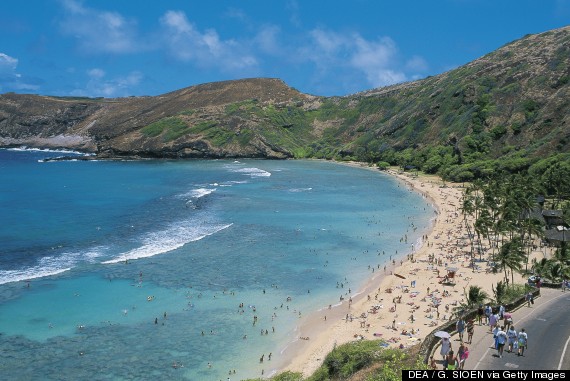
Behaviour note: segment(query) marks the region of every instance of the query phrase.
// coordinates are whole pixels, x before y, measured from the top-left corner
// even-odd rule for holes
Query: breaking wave
[[[101,262],[105,264],[119,263],[124,261],[150,257],[172,251],[181,247],[188,243],[199,240],[232,226],[232,224],[218,225],[197,225],[189,221],[179,223],[174,224],[168,228],[161,231],[148,233],[142,240],[142,245],[126,252],[120,254],[115,258]]]

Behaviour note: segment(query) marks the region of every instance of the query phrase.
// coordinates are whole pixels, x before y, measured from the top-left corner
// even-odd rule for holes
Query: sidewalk
[[[534,304],[528,307],[526,303],[519,307],[513,311],[509,311],[512,315],[513,323],[517,328],[524,327],[525,320],[532,318],[536,318],[537,314],[545,311],[549,303],[555,299],[570,296],[570,292],[563,292],[559,289],[542,288],[540,296],[534,299]],[[481,362],[481,360],[491,356],[497,351],[490,349],[493,344],[493,338],[488,325],[479,326],[476,321],[472,344],[466,343],[469,349],[469,357],[466,361],[464,368],[466,370],[475,370]],[[440,345],[437,345],[434,350],[433,355],[438,365],[438,369],[442,369],[442,357],[440,354]],[[456,333],[451,337],[452,349],[456,352],[460,344],[458,335]],[[468,338],[466,333],[464,339]]]

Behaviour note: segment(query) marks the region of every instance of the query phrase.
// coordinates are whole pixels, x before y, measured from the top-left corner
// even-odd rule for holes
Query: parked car
[[[541,279],[540,276],[536,275],[533,275],[528,278],[528,284],[531,285],[535,286]]]

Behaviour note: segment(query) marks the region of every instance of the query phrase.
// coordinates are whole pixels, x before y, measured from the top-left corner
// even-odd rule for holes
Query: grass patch
[[[156,122],[150,124],[142,128],[141,132],[147,136],[152,137],[156,137],[160,135],[165,132],[170,134],[168,136],[177,136],[182,131],[187,128],[186,123],[177,117],[169,117],[160,120]]]

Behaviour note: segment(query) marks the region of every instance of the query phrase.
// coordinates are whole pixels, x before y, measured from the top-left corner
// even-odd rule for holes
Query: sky
[[[254,77],[280,78],[288,85],[304,93],[327,96],[344,95],[439,74],[465,64],[527,34],[539,33],[570,24],[570,0],[309,0],[162,0],[0,0],[0,94],[9,92],[64,96],[113,97],[156,95],[203,83]]]

